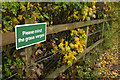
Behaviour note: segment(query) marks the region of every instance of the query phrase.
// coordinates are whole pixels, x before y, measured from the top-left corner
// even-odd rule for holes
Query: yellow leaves
[[[32,19],[33,17],[35,21],[37,17],[38,20],[40,17],[38,12],[33,11],[33,13],[31,17]]]
[[[75,57],[74,56],[70,50],[68,57],[69,56],[71,58]]]
[[[52,9],[55,10],[59,8],[59,6],[56,6]]]
[[[88,14],[89,8],[89,7],[85,5],[82,9],[82,13],[80,14],[84,15],[82,17],[83,22],[84,21]]]
[[[82,20],[84,21],[86,17],[87,16],[82,16]]]
[[[66,51],[70,52],[70,47],[68,45],[66,48]]]
[[[107,68],[105,71],[108,72]]]
[[[93,16],[91,15],[93,14],[90,10],[89,15],[89,16]]]
[[[70,43],[70,46],[73,50],[75,48],[73,43]]]
[[[56,45],[52,48],[56,51],[58,50],[58,49],[57,45]]]
[[[46,22],[49,27],[49,21],[46,21]]]
[[[82,40],[79,42],[83,45],[81,46],[85,46],[86,42],[87,41]]]
[[[75,34],[71,33],[69,34],[72,36]]]
[[[77,20],[80,18],[76,15],[80,12],[77,11],[72,14],[73,15],[68,16],[68,17],[67,20],[69,20],[73,18],[75,18]],[[68,11],[68,15],[70,14],[70,11]]]
[[[78,64],[77,66],[76,64],[76,68],[79,68]]]
[[[97,2],[92,2],[92,5],[95,5],[96,3]]]
[[[30,10],[30,2],[28,2],[27,6],[27,10]]]
[[[76,30],[72,30],[73,35],[78,36],[78,32]]]
[[[80,53],[83,53],[84,51],[84,49],[83,48],[79,48],[76,50]]]
[[[61,43],[57,46],[63,50],[59,53],[65,54],[64,55],[64,58],[63,63],[67,62],[68,65],[72,65],[73,60],[76,60],[76,57],[75,56],[79,53],[83,53],[84,51],[83,46],[85,46],[86,42],[84,38],[86,35],[85,36],[85,31],[82,29],[79,29],[75,30],[71,30],[71,36],[74,38],[72,38],[74,41],[74,43],[72,43],[68,44],[68,41],[65,41],[64,43],[64,39],[61,39],[60,41]]]
[[[70,13],[70,11],[68,11],[68,16]]]
[[[89,8],[89,7],[85,5],[82,9],[82,11],[81,9],[82,13],[81,11],[82,17],[83,22],[86,18],[86,20],[90,20],[90,16],[91,17],[97,18],[96,17],[94,13],[96,13],[96,7],[94,1],[92,4],[92,8]],[[88,16],[88,14],[89,14],[89,15]],[[94,15],[94,16],[93,17],[93,15]]]
[[[2,34],[5,32],[1,31]]]
[[[72,62],[70,61],[66,62],[69,64],[67,65],[72,65]]]
[[[81,34],[85,33],[84,32],[84,30],[82,29],[78,29],[78,32]]]
[[[35,55],[38,55],[38,51],[37,52],[36,50]]]
[[[77,21],[79,18],[75,13],[73,16]]]
[[[36,21],[34,21],[34,23],[39,23]]]
[[[60,48],[63,50],[61,51],[60,52],[60,53],[65,55],[66,53],[66,49],[64,48]]]
[[[44,51],[46,51],[46,48],[43,48]]]
[[[118,60],[118,57],[116,57],[116,60]]]
[[[21,7],[19,8],[23,10],[21,11],[25,11],[26,9],[26,8],[21,2]]]
[[[15,27],[15,25],[19,24],[19,20],[18,22],[17,18],[14,17],[12,20],[13,22],[13,27]]]
[[[56,44],[52,43],[53,48],[56,52],[58,49],[58,48]]]
[[[96,7],[94,6],[91,7],[94,9],[96,9]]]
[[[76,42],[80,40],[79,39],[78,37],[74,37],[74,38]]]
[[[64,39],[61,39],[60,42],[63,43]]]
[[[69,46],[68,45],[68,41],[65,41],[65,47]]]
[[[69,20],[72,18],[69,16],[68,19]]]
[[[75,12],[74,13],[74,14],[78,14],[80,12],[77,11]]]
[[[72,52],[74,56],[75,55],[78,53],[75,51]]]
[[[34,5],[30,4],[31,7],[34,7],[32,6]]]
[[[65,54],[64,59],[67,60],[68,58],[67,54]]]
[[[92,8],[89,8],[89,12],[92,12]]]
[[[118,76],[118,73],[117,73],[113,71],[112,70],[112,74],[115,74],[113,75]]]
[[[64,44],[62,43],[61,42],[58,46],[59,48],[63,48]]]
[[[66,63],[66,60],[64,59],[63,58],[62,63]]]
[[[40,47],[41,47],[40,43],[38,43],[37,46]]]
[[[61,12],[60,8],[59,11],[60,12]]]
[[[75,48],[78,49],[78,45],[76,44],[75,43]]]
[[[21,21],[23,19],[22,15],[18,15],[18,19]]]
[[[3,33],[3,31],[6,32],[6,33],[9,32],[8,30],[4,28],[2,32],[1,30],[1,33]]]

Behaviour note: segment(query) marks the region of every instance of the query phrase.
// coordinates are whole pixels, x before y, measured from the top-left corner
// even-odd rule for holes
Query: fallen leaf
[[[23,56],[25,55],[25,52],[21,52],[20,55]]]
[[[37,50],[40,55],[41,53],[42,55],[43,51],[39,49]]]
[[[16,67],[14,65],[10,67],[10,69],[14,69]]]
[[[40,69],[36,69],[38,70],[36,71],[38,76],[40,77],[42,73]]]

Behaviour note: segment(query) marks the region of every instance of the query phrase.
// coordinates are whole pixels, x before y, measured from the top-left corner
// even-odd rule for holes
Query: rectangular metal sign
[[[42,42],[46,41],[46,23],[35,23],[37,24],[32,24],[18,25],[15,26],[15,31],[16,45],[16,49],[19,49],[29,46]]]

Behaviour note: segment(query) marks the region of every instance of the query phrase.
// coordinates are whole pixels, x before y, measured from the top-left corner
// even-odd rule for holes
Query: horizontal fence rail
[[[102,19],[97,19],[99,20],[86,21],[82,22],[78,22],[65,24],[55,25],[47,27],[47,35],[57,33],[63,31],[69,30],[81,27],[83,27],[91,25],[98,24],[104,22],[112,20],[110,19],[106,20]],[[7,32],[9,33],[4,33],[1,35],[0,36],[1,37],[3,38],[1,40],[0,38],[0,42],[3,42],[1,43],[0,44],[2,46],[4,46],[10,44],[15,43],[15,32]]]

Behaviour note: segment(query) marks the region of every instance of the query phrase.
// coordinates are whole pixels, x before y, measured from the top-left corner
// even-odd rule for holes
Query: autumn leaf
[[[18,18],[21,22],[23,18],[22,15],[18,15]]]
[[[42,74],[42,73],[40,69],[36,69],[38,70],[36,71],[38,76],[40,77]]]
[[[20,55],[23,56],[25,55],[25,52],[21,52]]]

